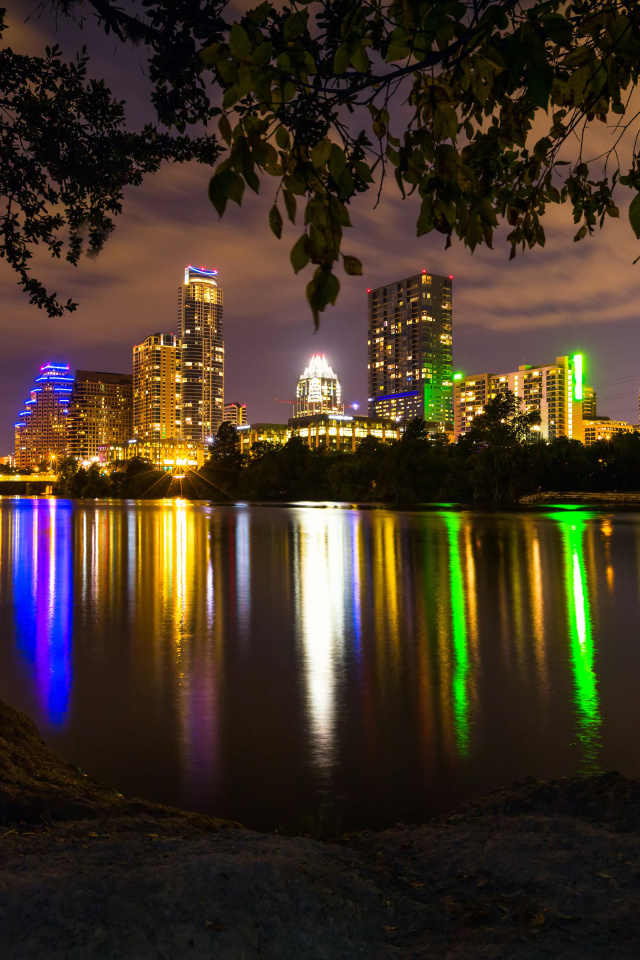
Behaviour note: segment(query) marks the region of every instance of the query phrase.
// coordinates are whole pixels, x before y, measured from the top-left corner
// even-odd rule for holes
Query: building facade
[[[593,387],[585,385],[583,389],[583,395],[582,408],[583,420],[592,420],[597,419],[597,394]]]
[[[179,288],[178,327],[183,346],[182,387],[182,435],[186,440],[204,441],[214,436],[224,417],[224,347],[223,324],[223,293],[218,283],[217,271],[189,266],[185,269],[184,284]]]
[[[341,389],[339,380],[326,360],[325,356],[314,355],[300,377],[296,390],[296,403],[294,417],[306,417],[321,414],[343,414],[344,408],[341,397]]]
[[[181,379],[183,347],[180,338],[172,334],[156,333],[146,338],[142,344],[133,347],[133,437],[139,440],[157,441],[181,437]]]
[[[612,420],[608,417],[598,417],[596,418],[590,418],[584,421],[584,441],[585,445],[591,445],[602,440],[610,440],[617,434],[635,432],[636,428],[632,425],[624,421]]]
[[[368,362],[369,416],[387,419],[409,420],[419,417],[428,421],[443,422],[453,420],[452,399],[452,278],[431,274],[424,270],[414,276],[368,291]]]
[[[54,469],[66,455],[68,410],[74,377],[69,374],[69,365],[47,363],[42,366],[23,411],[19,415],[19,420],[15,425],[15,466],[20,469],[28,469],[43,463]]]
[[[204,465],[206,453],[204,443],[183,440],[174,437],[161,440],[142,440],[132,439],[127,442],[118,444],[110,443],[103,444],[98,447],[98,459],[100,464],[106,467],[138,457],[150,461],[156,469],[168,470],[181,472],[181,468],[196,469]]]
[[[77,370],[70,401],[67,422],[67,455],[81,461],[98,459],[98,446],[113,443],[118,444],[125,443],[133,436],[133,375]]]
[[[249,453],[254,443],[266,443],[274,445],[280,445],[286,443],[290,436],[291,432],[286,424],[262,423],[246,424],[238,428],[238,435],[240,442],[240,453]]]
[[[242,453],[249,453],[254,443],[264,442],[277,445],[286,443],[292,436],[299,436],[304,443],[312,449],[336,450],[346,452],[354,452],[359,442],[370,435],[386,443],[400,439],[404,430],[404,425],[394,420],[326,413],[313,415],[306,417],[294,417],[289,419],[288,424],[257,423],[239,428],[238,433]]]
[[[310,448],[350,452],[355,452],[358,442],[372,435],[384,443],[399,440],[404,430],[404,425],[397,421],[381,418],[340,414],[319,414],[311,416],[289,419],[289,428],[291,435],[298,435]]]
[[[241,404],[237,402],[233,402],[224,404],[224,421],[231,423],[234,427],[242,426],[247,424],[247,409],[246,404]]]
[[[584,441],[583,412],[582,355],[577,354],[572,356],[558,357],[555,362],[538,366],[521,365],[517,371],[501,374],[484,373],[468,377],[458,372],[454,376],[454,431],[456,437],[465,434],[471,428],[474,417],[483,412],[487,401],[508,390],[520,399],[521,412],[536,412],[540,415],[539,436],[548,441],[562,436]]]

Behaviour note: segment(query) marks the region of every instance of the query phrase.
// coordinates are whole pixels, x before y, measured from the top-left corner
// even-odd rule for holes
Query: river
[[[546,778],[613,768],[640,777],[640,514],[553,507],[528,512],[475,512],[442,505],[423,510],[354,509],[336,505],[220,506],[184,501],[80,501],[0,499],[0,697],[31,714],[48,743],[90,775],[131,794],[236,819],[254,828],[304,829],[318,820],[349,829],[416,821],[529,775]]]

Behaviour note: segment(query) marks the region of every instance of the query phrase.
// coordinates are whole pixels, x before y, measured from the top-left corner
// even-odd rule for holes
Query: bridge
[[[28,492],[51,494],[53,491],[53,486],[58,480],[58,475],[54,473],[42,473],[24,474],[0,474],[0,495],[10,496]]]

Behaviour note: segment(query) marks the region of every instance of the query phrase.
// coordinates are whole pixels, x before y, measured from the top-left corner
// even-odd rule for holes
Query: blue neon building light
[[[415,397],[419,395],[419,391],[410,391],[401,393],[386,395],[374,398],[372,402],[376,403],[380,401],[399,399],[404,398],[411,397]]]

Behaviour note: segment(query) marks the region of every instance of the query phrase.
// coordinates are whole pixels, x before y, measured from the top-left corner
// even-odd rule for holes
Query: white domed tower
[[[344,408],[341,398],[341,388],[337,377],[327,362],[325,356],[314,355],[305,369],[298,382],[296,394],[296,405],[295,418],[304,417],[320,414],[343,414]]]

